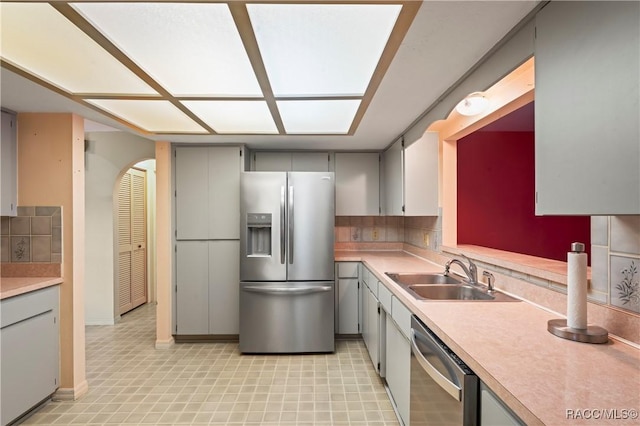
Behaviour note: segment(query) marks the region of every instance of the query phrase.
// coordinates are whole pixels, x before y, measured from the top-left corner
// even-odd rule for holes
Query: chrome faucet
[[[468,267],[460,260],[455,258],[450,260],[445,264],[445,268],[444,275],[446,276],[449,274],[451,265],[455,263],[459,265],[467,276],[468,279],[471,284],[477,284],[477,268],[473,261],[466,256],[462,254],[459,255],[468,261],[469,265]]]

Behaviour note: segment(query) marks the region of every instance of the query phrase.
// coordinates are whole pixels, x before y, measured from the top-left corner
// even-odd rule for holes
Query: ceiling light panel
[[[247,8],[272,88],[275,96],[363,95],[367,87],[401,10],[401,5],[280,4],[248,4]]]
[[[268,107],[266,101],[183,101],[182,103],[217,132],[222,134],[226,133],[253,134],[277,134],[278,131]]]
[[[304,101],[278,101],[277,104],[286,132],[290,134],[347,134],[360,104],[360,100],[306,100]]]
[[[160,100],[125,100],[103,99],[87,99],[87,101],[136,126],[149,132],[172,133],[209,133],[174,105],[168,101]]]
[[[0,6],[2,36],[1,41],[1,55],[4,60],[70,93],[128,94],[151,95],[158,94],[149,86],[47,3],[12,3],[2,2]]]
[[[75,3],[74,7],[126,54],[173,95],[261,97],[262,93],[227,4],[197,3]]]

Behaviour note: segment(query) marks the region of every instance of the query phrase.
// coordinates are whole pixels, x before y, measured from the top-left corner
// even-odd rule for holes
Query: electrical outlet
[[[425,246],[429,246],[429,234],[426,232],[424,232],[423,235],[423,242]]]
[[[372,233],[372,240],[377,241],[379,237],[377,228],[373,228]]]

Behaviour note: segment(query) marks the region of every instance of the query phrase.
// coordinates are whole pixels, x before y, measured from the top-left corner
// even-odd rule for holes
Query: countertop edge
[[[0,283],[0,300],[2,300],[21,295],[27,293],[63,283],[63,277],[2,277]]]

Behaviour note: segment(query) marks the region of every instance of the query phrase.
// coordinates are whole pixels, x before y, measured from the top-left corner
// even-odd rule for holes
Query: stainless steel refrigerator
[[[334,245],[335,185],[333,172],[244,172],[241,177],[240,301],[240,351],[244,353],[294,353],[331,352],[335,351],[334,334]]]

